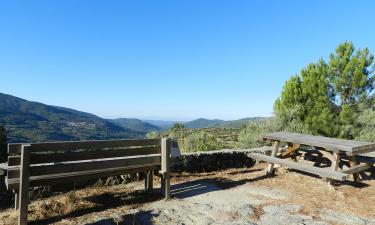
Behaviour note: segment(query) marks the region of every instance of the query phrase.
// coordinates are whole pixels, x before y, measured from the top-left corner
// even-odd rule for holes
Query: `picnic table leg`
[[[354,167],[354,166],[358,165],[358,163],[355,157],[356,156],[350,156],[349,159],[350,167]],[[354,173],[353,175],[353,179],[356,183],[360,178],[359,173]]]
[[[331,170],[336,171],[338,171],[339,165],[341,158],[340,154],[335,152],[334,152],[332,157],[329,157],[329,158],[331,161]],[[326,177],[322,177],[323,181],[328,182],[332,182],[332,179]],[[329,155],[325,154],[323,154],[327,157]]]
[[[273,157],[276,157],[280,146],[280,141],[274,141],[273,144],[273,149],[271,153],[272,158]],[[267,171],[267,175],[270,176],[272,176],[274,173],[274,165],[273,163],[269,163]]]

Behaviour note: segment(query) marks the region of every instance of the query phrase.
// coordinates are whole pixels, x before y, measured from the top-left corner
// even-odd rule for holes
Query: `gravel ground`
[[[110,187],[93,187],[36,201],[31,204],[29,215],[30,220],[35,220],[30,224],[45,224],[70,225],[77,224],[100,225],[120,224],[141,225],[215,225],[284,225],[288,224],[323,225],[338,225],[342,224],[353,225],[375,225],[375,180],[371,178],[359,184],[348,182],[335,186],[331,186],[316,177],[309,176],[279,168],[276,176],[272,178],[266,178],[264,174],[265,164],[259,164],[249,169],[235,169],[218,172],[194,174],[180,174],[173,176],[172,189],[173,198],[168,201],[162,200],[158,190],[148,193],[139,190],[143,186],[142,182]],[[12,209],[0,212],[0,224],[11,224],[15,214]],[[155,187],[159,185],[155,178]]]

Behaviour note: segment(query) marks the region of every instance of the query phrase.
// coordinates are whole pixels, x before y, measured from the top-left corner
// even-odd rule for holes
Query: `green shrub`
[[[198,131],[189,135],[185,140],[185,146],[187,151],[202,151],[215,150],[224,148],[224,145],[218,141],[218,140],[215,136],[204,131]]]

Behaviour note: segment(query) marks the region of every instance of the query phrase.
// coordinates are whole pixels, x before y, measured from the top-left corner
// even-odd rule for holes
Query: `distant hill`
[[[249,122],[256,121],[266,120],[268,118],[264,117],[252,117],[248,118],[245,118],[237,120],[230,120],[228,121],[216,119],[209,120],[211,119],[206,119],[202,118],[187,122],[183,124],[188,128],[196,129],[201,128],[219,127],[224,128],[240,128],[244,125],[248,124]]]
[[[152,131],[156,131],[160,130],[160,127],[147,122],[145,122],[141,120],[133,118],[119,118],[117,119],[108,119],[108,121],[113,123],[123,128],[132,130],[140,132],[145,133],[145,134]]]
[[[142,121],[153,125],[158,127],[163,130],[165,129],[169,129],[171,127],[176,123],[178,123],[178,121],[172,121],[156,120],[142,120]]]
[[[201,118],[188,122],[184,123],[185,127],[194,129],[198,128],[202,128],[213,127],[219,126],[225,122],[224,120],[213,119],[213,120]]]
[[[240,128],[244,125],[248,124],[249,122],[262,121],[266,120],[268,118],[266,117],[252,117],[248,118],[245,118],[237,120],[226,121],[223,123],[219,125],[219,127],[234,128]]]
[[[33,102],[9,95],[0,93],[0,124],[5,126],[7,130],[8,142],[27,142],[63,140],[81,140],[104,139],[135,138],[144,136],[142,132],[137,131],[122,127],[110,122],[95,115],[67,108],[60,107],[42,104],[43,103]]]

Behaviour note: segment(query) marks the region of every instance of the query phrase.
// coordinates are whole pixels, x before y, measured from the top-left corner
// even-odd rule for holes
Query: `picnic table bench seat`
[[[375,162],[374,158],[370,157],[375,154],[375,143],[349,140],[310,135],[301,134],[286,132],[277,132],[268,134],[262,135],[263,140],[267,140],[273,142],[273,149],[270,156],[255,153],[251,153],[250,156],[255,159],[268,162],[269,164],[267,171],[267,174],[272,175],[274,172],[274,164],[278,164],[283,166],[313,174],[318,175],[327,180],[333,179],[343,181],[352,175],[355,182],[359,177],[359,172],[369,169]],[[331,165],[330,168],[322,168],[302,163],[297,160],[298,152],[303,146],[310,146],[320,153],[320,158],[325,157],[331,161]],[[278,155],[281,141],[288,144],[284,152]],[[349,167],[345,169],[342,165],[345,158],[349,163]]]
[[[250,153],[249,156],[256,160],[265,161],[271,163],[282,165],[292,169],[294,169],[317,175],[322,176],[333,179],[342,181],[346,180],[348,174],[340,172],[329,170],[322,168],[312,166],[295,162],[291,161],[287,159],[283,159],[265,155],[257,153]]]

